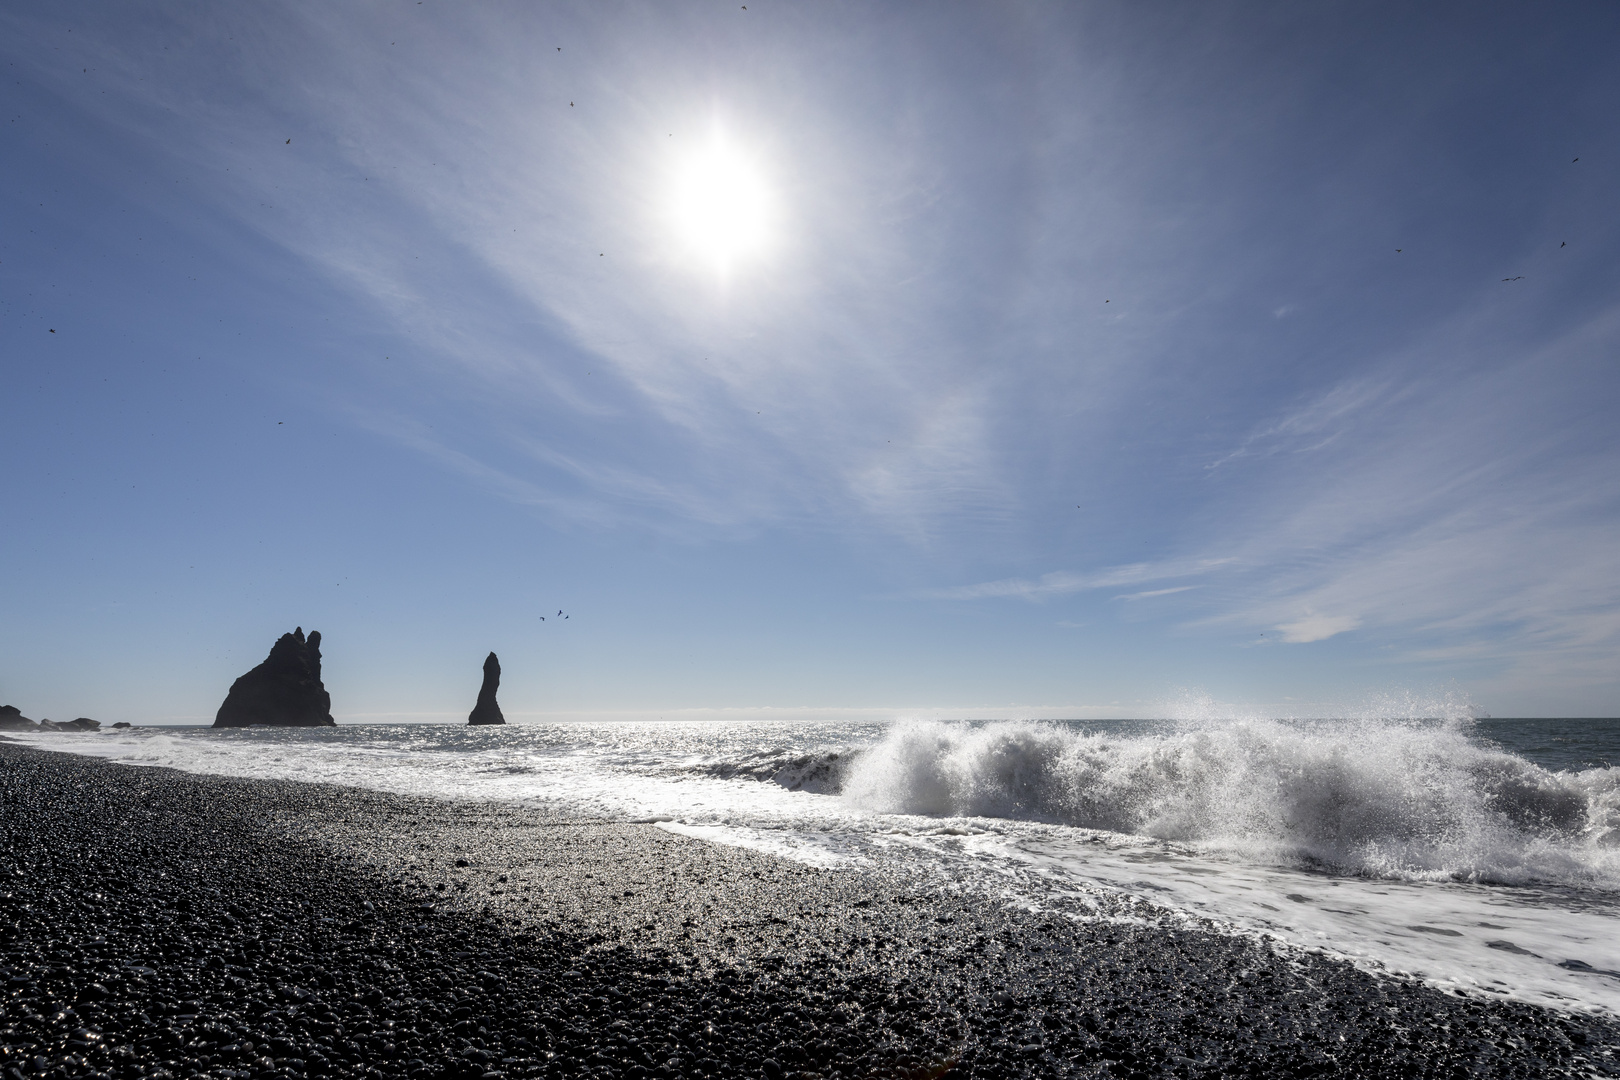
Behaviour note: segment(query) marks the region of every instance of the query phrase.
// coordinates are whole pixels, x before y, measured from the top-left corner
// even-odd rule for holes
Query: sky
[[[1484,710],[1498,716],[1620,716],[1620,8],[1612,4],[784,3],[22,3],[0,9],[0,699],[35,717],[202,723],[281,632],[318,629],[338,721],[463,717],[495,649],[509,718],[1310,715]]]

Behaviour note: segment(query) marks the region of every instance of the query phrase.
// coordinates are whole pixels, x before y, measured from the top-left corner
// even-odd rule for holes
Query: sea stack
[[[41,731],[68,732],[77,732],[98,731],[101,723],[91,718],[81,717],[72,721],[60,722],[54,722],[47,719],[41,720],[39,726]]]
[[[216,716],[214,727],[283,726],[336,726],[330,711],[330,697],[321,680],[320,633],[312,631],[306,639],[300,627],[276,641],[265,661],[235,681]]]
[[[505,721],[496,699],[500,678],[500,667],[496,654],[491,651],[483,665],[483,681],[474,710],[469,714],[469,725],[503,725]]]
[[[19,708],[9,705],[0,706],[0,731],[32,731],[39,730],[39,725],[32,720],[22,715]]]

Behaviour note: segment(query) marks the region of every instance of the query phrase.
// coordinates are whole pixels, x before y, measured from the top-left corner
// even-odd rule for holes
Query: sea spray
[[[1529,1000],[1620,1015],[1620,983],[1603,973],[1620,969],[1620,880],[1614,760],[1620,760],[1620,723],[1603,721],[1228,721],[1209,713],[1167,721],[940,724],[802,723],[527,723],[507,726],[363,725],[298,729],[130,729],[72,736],[24,734],[17,741],[135,764],[245,777],[318,781],[442,798],[507,801],[517,814],[644,823],[829,868],[917,873],[1016,902],[1098,913],[1103,894],[1150,899],[1170,916],[1319,949],[1452,988],[1479,987]]]
[[[1614,768],[1552,773],[1518,757],[1473,743],[1462,725],[1368,720],[1303,722],[1253,720],[1197,724],[1189,729],[1128,737],[1088,733],[1046,722],[947,723],[922,721],[898,725],[848,765],[841,795],[856,807],[880,813],[1019,819],[1145,836],[1270,861],[1300,863],[1364,875],[1412,880],[1467,880],[1514,884],[1538,881],[1620,887],[1620,775]]]
[[[694,774],[719,779],[745,779],[771,782],[789,791],[816,794],[836,794],[840,792],[849,766],[860,754],[860,749],[843,748],[806,754],[763,754],[732,761],[704,762],[690,766]]]

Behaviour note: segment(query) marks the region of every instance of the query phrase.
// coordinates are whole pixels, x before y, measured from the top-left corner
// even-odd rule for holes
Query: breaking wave
[[[1376,877],[1461,880],[1513,884],[1544,882],[1620,889],[1620,769],[1555,772],[1470,740],[1463,725],[1370,721],[1320,722],[1248,721],[1195,727],[1173,733],[1119,737],[1034,722],[961,723],[917,722],[898,725],[841,769],[841,796],[859,808],[885,813],[1022,819],[1153,837],[1207,849]]]
[[[859,756],[860,750],[841,749],[812,753],[789,755],[767,755],[736,762],[709,763],[693,767],[690,771],[718,779],[748,779],[774,783],[790,791],[801,791],[814,794],[836,794],[841,792],[849,766]]]

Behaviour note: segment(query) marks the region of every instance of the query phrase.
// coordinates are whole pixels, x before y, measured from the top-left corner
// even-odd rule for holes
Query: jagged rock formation
[[[483,681],[474,710],[469,715],[469,725],[497,725],[506,724],[496,699],[500,679],[500,667],[496,654],[491,651],[483,665]]]
[[[68,732],[82,732],[99,730],[101,724],[92,718],[82,717],[72,721],[60,722],[54,722],[47,719],[40,721],[40,730],[45,731]]]
[[[265,661],[235,681],[216,716],[214,727],[281,726],[335,726],[335,721],[330,712],[330,697],[321,680],[320,633],[313,630],[306,639],[300,627],[276,641]]]
[[[100,722],[83,716],[72,721],[56,722],[46,719],[36,722],[22,715],[16,706],[0,706],[0,731],[29,731],[80,732],[100,730]]]
[[[38,730],[39,725],[32,720],[23,716],[17,707],[9,705],[0,706],[0,731],[29,731]]]

